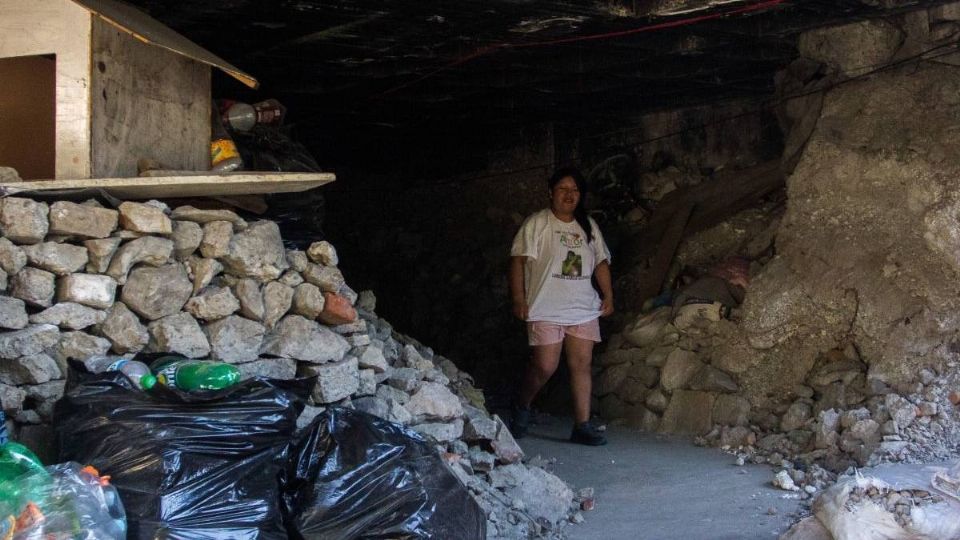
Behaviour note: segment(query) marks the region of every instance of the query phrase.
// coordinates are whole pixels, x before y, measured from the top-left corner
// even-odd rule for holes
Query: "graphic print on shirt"
[[[560,245],[567,249],[566,257],[561,263],[561,274],[553,274],[553,278],[568,279],[583,279],[583,264],[582,255],[576,251],[583,247],[584,243],[583,237],[580,233],[571,231],[555,231],[559,236]]]

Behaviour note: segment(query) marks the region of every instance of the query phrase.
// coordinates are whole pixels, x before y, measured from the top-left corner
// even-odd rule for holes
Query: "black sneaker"
[[[530,421],[531,409],[527,407],[514,406],[513,413],[509,427],[511,433],[515,439],[520,439],[526,436]]]
[[[577,444],[592,446],[601,446],[607,444],[607,440],[602,432],[589,422],[584,422],[579,424],[575,424],[570,437],[570,441]]]

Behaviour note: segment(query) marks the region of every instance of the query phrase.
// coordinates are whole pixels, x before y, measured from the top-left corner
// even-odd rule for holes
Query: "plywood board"
[[[208,171],[210,156],[210,68],[181,55],[140,42],[100,19],[95,19],[93,24],[92,129],[92,176],[99,178],[130,177],[137,176],[137,159],[149,158],[173,169]]]
[[[7,195],[34,193],[55,195],[66,194],[95,193],[102,190],[120,199],[136,199],[226,196],[306,191],[336,181],[333,173],[277,173],[253,172],[227,175],[151,177],[62,180],[43,180],[13,183],[0,183],[0,193]]]
[[[259,84],[256,79],[217,56],[199,46],[173,30],[131,6],[112,0],[74,0],[78,5],[82,6],[115,27],[141,41],[170,51],[183,56],[219,69],[232,76],[251,88],[257,88]]]
[[[57,178],[90,178],[90,122],[89,103],[90,81],[90,44],[92,17],[89,11],[68,0],[0,0],[0,57],[56,55],[56,143],[55,174]]]
[[[0,58],[0,138],[0,166],[14,167],[23,179],[49,178],[55,176],[55,88],[56,66],[54,58],[46,56],[23,56],[11,58]]]

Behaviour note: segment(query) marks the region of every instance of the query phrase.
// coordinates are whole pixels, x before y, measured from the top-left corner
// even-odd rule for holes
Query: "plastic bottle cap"
[[[146,374],[140,377],[140,383],[141,387],[145,390],[150,390],[157,383],[157,379],[154,375],[150,374]]]

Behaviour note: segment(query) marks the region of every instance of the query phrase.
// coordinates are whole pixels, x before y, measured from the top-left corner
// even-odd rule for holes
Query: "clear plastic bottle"
[[[246,103],[238,102],[232,103],[225,111],[222,117],[223,124],[234,130],[243,132],[250,131],[255,125],[278,126],[282,123],[286,115],[286,108],[278,101],[273,98],[250,105]]]
[[[125,375],[136,387],[147,390],[154,386],[156,382],[156,378],[152,373],[149,367],[144,363],[126,358],[115,356],[99,356],[88,359],[85,363],[86,367],[94,373],[100,373],[112,371],[119,371]]]
[[[181,357],[166,357],[158,360],[153,366],[157,381],[165,385],[175,387],[184,391],[209,390],[219,390],[235,385],[240,381],[241,375],[239,371],[235,366],[221,362],[185,359]]]

